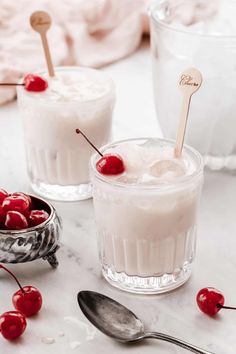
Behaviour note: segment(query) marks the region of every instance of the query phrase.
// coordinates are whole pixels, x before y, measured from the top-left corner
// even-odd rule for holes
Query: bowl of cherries
[[[20,192],[10,193],[0,188],[0,263],[18,263],[32,261],[39,258],[46,259],[53,268],[57,267],[58,262],[55,254],[59,247],[59,243],[61,230],[61,222],[54,208],[51,204],[40,198]]]

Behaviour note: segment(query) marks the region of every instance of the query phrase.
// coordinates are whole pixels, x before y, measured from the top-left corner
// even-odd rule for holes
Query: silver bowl
[[[21,230],[0,230],[0,263],[15,263],[28,262],[40,258],[48,261],[50,265],[55,269],[58,265],[58,261],[56,257],[56,252],[60,246],[59,239],[60,241],[61,227],[61,221],[57,214],[55,209],[51,204],[40,198],[34,196],[30,196],[32,200],[35,209],[42,209],[47,211],[50,217],[43,223],[34,227]]]

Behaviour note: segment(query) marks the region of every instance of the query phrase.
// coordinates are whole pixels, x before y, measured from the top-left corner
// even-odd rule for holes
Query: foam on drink
[[[111,148],[106,151],[108,153],[120,155],[124,161],[125,167],[126,167],[125,172],[121,175],[117,175],[110,177],[115,180],[130,184],[142,184],[140,185],[151,184],[156,185],[169,183],[174,181],[179,177],[191,175],[196,167],[194,161],[191,159],[184,153],[180,159],[174,158],[173,148],[165,145],[161,146],[155,139],[150,139],[144,143],[132,142],[128,142]]]

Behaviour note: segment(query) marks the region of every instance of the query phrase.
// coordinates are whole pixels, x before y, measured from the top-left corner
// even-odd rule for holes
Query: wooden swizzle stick
[[[180,88],[183,94],[183,99],[180,118],[175,148],[174,155],[177,159],[181,157],[184,140],[187,122],[190,104],[192,95],[200,88],[202,81],[202,75],[198,70],[194,68],[190,68],[183,72],[181,75],[179,83]]]
[[[55,76],[53,67],[49,48],[47,39],[46,34],[51,25],[51,18],[47,12],[41,11],[35,11],[30,17],[30,22],[31,26],[34,30],[40,34],[44,50],[48,71],[49,76],[51,77]]]

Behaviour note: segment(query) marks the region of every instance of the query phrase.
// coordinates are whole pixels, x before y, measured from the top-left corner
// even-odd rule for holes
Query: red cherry
[[[19,212],[15,211],[8,211],[6,215],[5,227],[8,229],[13,230],[19,230],[28,228],[28,224],[27,220],[25,216]]]
[[[3,201],[7,196],[8,198],[8,194],[4,189],[0,189],[0,203],[1,205]]]
[[[21,313],[17,311],[10,311],[3,313],[0,317],[0,330],[3,336],[4,337],[9,340],[13,340],[17,338],[22,335],[25,330],[27,324],[26,321],[25,316]]]
[[[113,154],[107,154],[103,155],[99,150],[90,140],[81,130],[81,129],[77,128],[76,131],[77,134],[81,134],[85,139],[92,147],[101,157],[97,162],[96,165],[97,171],[105,175],[115,175],[123,173],[125,169],[124,163],[121,157],[117,154],[111,155]]]
[[[32,200],[30,196],[22,192],[15,192],[10,195],[12,196],[21,196],[25,198],[29,201],[29,209],[32,209]]]
[[[105,175],[115,175],[123,173],[125,170],[125,168],[124,163],[122,159],[119,155],[106,154],[98,160],[96,164],[97,171]]]
[[[12,195],[5,198],[2,204],[3,210],[4,212],[13,211],[17,211],[21,213],[26,216],[30,215],[29,214],[29,209],[30,205],[29,201],[25,196],[19,195]]]
[[[3,210],[2,206],[0,204],[0,227],[1,229],[4,225],[6,217],[6,214]]]
[[[29,217],[28,219],[31,226],[35,226],[40,224],[47,220],[49,216],[49,215],[46,211],[42,210],[32,210],[30,213]]]
[[[23,286],[23,292],[21,288],[13,295],[12,300],[14,307],[23,314],[27,317],[29,317],[33,316],[38,313],[42,306],[42,297],[38,289],[32,286]]]
[[[13,304],[17,310],[21,312],[23,314],[28,317],[35,315],[41,308],[42,304],[42,297],[38,289],[32,286],[28,286],[22,287],[19,281],[13,272],[12,272],[7,268],[1,264],[0,263],[0,267],[12,276],[18,285],[20,289],[13,295],[12,300]]]
[[[25,90],[32,92],[41,92],[46,90],[48,86],[48,82],[43,78],[39,76],[31,74],[29,74],[24,77]]]
[[[206,314],[210,316],[214,316],[221,308],[224,304],[225,299],[222,293],[216,289],[211,287],[207,287],[200,290],[197,295],[196,298],[197,303],[201,311]]]

